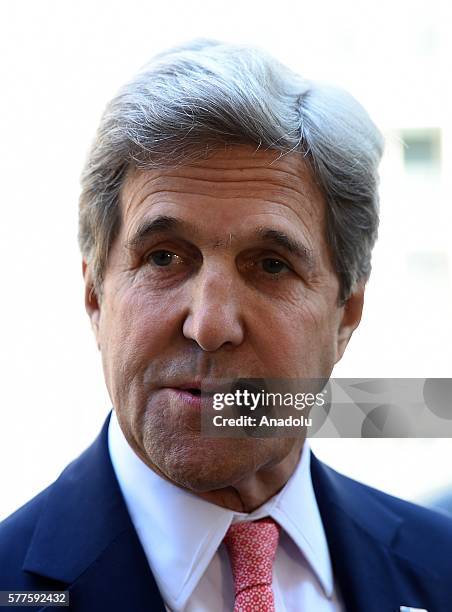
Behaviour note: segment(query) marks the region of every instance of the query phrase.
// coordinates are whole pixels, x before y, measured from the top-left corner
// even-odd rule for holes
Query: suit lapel
[[[398,550],[397,544],[398,534],[404,522],[400,516],[393,512],[374,495],[371,490],[339,474],[319,461],[316,457],[312,455],[311,469],[313,484],[329,547],[334,572],[347,612],[382,612],[399,612],[401,605],[409,605],[421,608],[426,607],[425,593],[420,592],[419,585],[427,582],[434,591],[437,576],[429,575],[429,570],[418,566],[408,558],[404,558],[404,550]]]
[[[163,602],[123,500],[110,460],[107,440],[109,416],[98,438],[81,456],[69,465],[54,484],[48,490],[47,499],[35,529],[23,565],[23,570],[68,584],[72,609],[97,612],[109,612],[131,609],[144,612],[164,610]]]

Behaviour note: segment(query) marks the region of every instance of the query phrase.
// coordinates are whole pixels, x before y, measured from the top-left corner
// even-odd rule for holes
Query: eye
[[[155,266],[162,267],[166,267],[173,263],[179,263],[180,257],[173,253],[165,250],[159,250],[148,254],[146,258],[147,261],[154,264]]]
[[[275,275],[280,273],[285,270],[289,270],[288,266],[282,261],[278,259],[272,258],[266,258],[262,260],[262,267],[264,271],[270,274]]]

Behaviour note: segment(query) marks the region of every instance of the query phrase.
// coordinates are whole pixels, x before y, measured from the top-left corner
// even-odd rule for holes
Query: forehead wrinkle
[[[161,174],[147,178],[140,186],[139,191],[141,191],[154,183],[162,183],[164,187],[155,191],[151,189],[150,193],[167,190],[174,191],[173,182],[180,183],[179,189],[182,191],[186,185],[194,184],[224,184],[228,186],[249,186],[257,183],[267,186],[290,191],[294,191],[299,195],[307,196],[312,185],[306,185],[307,181],[295,173],[277,172],[271,170],[271,176],[267,176],[267,171],[256,176],[244,176],[242,170],[238,171],[234,171],[234,176],[227,176],[230,172],[222,170],[216,176],[208,177],[209,169],[203,169],[199,176],[183,174]],[[280,181],[276,175],[280,173],[284,177],[289,175],[293,177],[293,180],[288,181],[283,178]],[[173,183],[168,190],[168,183]]]
[[[132,186],[131,181],[133,177],[137,178],[145,176],[145,180],[139,187],[139,192],[154,183],[167,185],[168,180],[180,180],[183,188],[183,183],[215,183],[228,185],[236,183],[239,189],[253,186],[257,183],[265,184],[278,190],[295,192],[295,197],[301,196],[307,199],[320,195],[323,199],[323,193],[314,180],[309,166],[302,160],[297,159],[299,169],[294,171],[289,168],[269,168],[267,160],[263,160],[266,165],[254,167],[240,165],[241,159],[233,160],[239,164],[237,168],[224,167],[224,163],[218,168],[211,168],[212,161],[219,161],[216,159],[211,159],[197,165],[189,165],[176,168],[144,170],[133,169],[125,181],[125,192]],[[124,209],[126,212],[133,203],[135,192],[124,203]],[[258,176],[250,177],[242,176],[249,170],[258,172]],[[163,191],[178,191],[173,188],[150,192],[155,193]],[[152,194],[147,194],[136,203],[138,207],[146,197]],[[214,176],[205,177],[211,172]],[[271,172],[271,178],[267,175]],[[221,177],[217,177],[221,172]]]
[[[241,199],[252,200],[258,200],[260,204],[264,205],[269,204],[287,209],[296,216],[303,229],[303,234],[307,233],[308,237],[311,234],[312,230],[303,217],[287,203],[280,201],[276,201],[268,199],[264,200],[260,198],[251,196],[242,197]],[[178,217],[178,228],[175,228],[176,231],[198,237],[201,235],[198,227]],[[219,248],[222,246],[231,246],[232,240],[237,238],[237,234],[229,233],[228,239],[214,239],[213,248]],[[271,211],[263,210],[258,214],[268,214],[273,217],[281,217],[287,222],[288,220],[293,228],[293,222],[277,210]],[[143,219],[138,219],[136,225],[132,220],[129,225],[129,230],[126,230],[129,236],[135,224],[136,231],[138,227],[147,223],[146,219],[149,215],[144,215]],[[212,196],[204,196],[215,200],[232,199],[228,197]],[[311,218],[313,215],[313,211],[305,208],[303,209]],[[322,225],[321,232],[323,229],[323,219],[322,210],[317,211],[322,218]],[[174,215],[160,214],[156,216],[166,216],[173,217]],[[162,193],[172,193],[170,191]]]
[[[240,199],[254,201],[259,200],[263,208],[262,212],[273,212],[264,209],[270,204],[288,210],[298,218],[304,228],[306,224],[306,216],[320,218],[323,234],[325,219],[325,198],[313,179],[312,171],[306,162],[300,159],[296,159],[298,170],[288,169],[286,161],[284,170],[273,167],[269,170],[267,160],[262,160],[265,165],[259,167],[259,176],[245,181],[243,175],[250,167],[248,158],[232,159],[238,168],[225,168],[223,163],[220,168],[206,167],[205,160],[197,166],[193,165],[173,168],[145,170],[133,168],[126,180],[124,198],[124,217],[129,216],[130,228],[133,224],[133,219],[137,219],[142,204],[150,197],[150,206],[154,205],[153,196],[168,196],[169,203],[178,205],[178,201],[172,198],[170,194],[197,196],[222,200],[235,200]],[[198,187],[209,183],[223,185],[230,189],[230,193],[222,194],[202,191]],[[219,159],[209,159],[208,164],[218,164]],[[226,241],[217,239],[215,249]],[[154,186],[159,186],[159,190],[147,191]],[[204,175],[214,172],[211,180]],[[132,206],[134,210],[131,215],[127,215]],[[287,184],[287,176],[294,186]],[[136,179],[141,182],[136,189]],[[244,161],[248,162],[247,166],[240,165]],[[227,241],[230,245],[232,240],[231,235]],[[168,182],[172,183],[171,188],[166,187]],[[163,203],[159,197],[156,203]],[[250,170],[256,170],[253,165]],[[284,177],[281,181],[277,177]]]
[[[198,196],[213,200],[235,200],[240,199],[244,200],[257,201],[264,207],[269,204],[288,209],[293,215],[294,213],[304,226],[305,222],[303,213],[310,217],[314,217],[318,216],[321,220],[321,225],[324,226],[324,212],[322,204],[319,206],[317,200],[304,196],[306,195],[296,191],[294,195],[285,193],[283,189],[273,190],[264,189],[260,190],[255,187],[252,191],[249,184],[245,185],[241,184],[241,187],[228,194],[219,194],[205,193],[199,190],[160,189],[152,192],[143,194],[141,198],[135,202],[131,201],[128,208],[124,214],[125,219],[128,216],[127,211],[133,205],[132,219],[138,214],[141,206],[146,200],[150,199],[150,206],[155,203],[161,203],[161,199],[156,202],[152,201],[155,196],[169,196],[169,202],[178,203],[171,198],[171,194],[183,195]],[[246,188],[253,193],[245,193]]]

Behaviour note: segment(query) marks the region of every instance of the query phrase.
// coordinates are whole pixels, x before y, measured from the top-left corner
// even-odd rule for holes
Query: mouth
[[[194,387],[182,388],[184,387],[179,387],[179,389],[183,390],[189,393],[194,396],[201,396],[201,389]]]
[[[187,382],[180,384],[175,385],[173,388],[184,391],[196,396],[200,396],[201,394],[201,383],[197,381],[187,381]]]
[[[206,399],[209,403],[210,398],[207,398],[205,392],[201,392],[201,388],[192,383],[191,384],[173,385],[169,385],[162,388],[165,391],[169,392],[172,404],[170,404],[179,408],[193,408],[197,410],[202,408]]]
[[[190,381],[186,383],[172,385],[168,385],[167,388],[173,389],[177,391],[182,391],[189,394],[194,397],[208,397],[213,396],[214,392],[214,386],[208,384],[203,382],[201,390],[201,383],[196,381]]]

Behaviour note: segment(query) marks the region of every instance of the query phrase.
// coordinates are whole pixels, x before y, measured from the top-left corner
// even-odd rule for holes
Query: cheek
[[[304,343],[303,348],[306,354],[306,362],[311,366],[307,376],[323,376],[330,375],[335,362],[337,333],[336,326],[336,308],[330,305],[322,298],[314,305],[307,305],[303,310],[303,317],[300,325],[305,330]]]
[[[259,331],[260,343],[254,347],[257,354],[266,355],[267,366],[265,370],[275,377],[312,377],[322,376],[331,370],[335,354],[335,319],[333,310],[321,296],[313,296],[309,299],[300,300],[296,303],[286,303],[278,309],[273,311],[270,317],[268,308],[262,320],[256,311],[256,327]]]
[[[102,339],[102,357],[107,385],[116,402],[131,393],[131,386],[136,391],[143,383],[143,374],[153,360],[164,352],[173,335],[173,330],[175,326],[174,307],[159,300],[152,301],[140,291],[121,294],[117,293],[114,299],[108,303],[102,315],[100,327]]]

